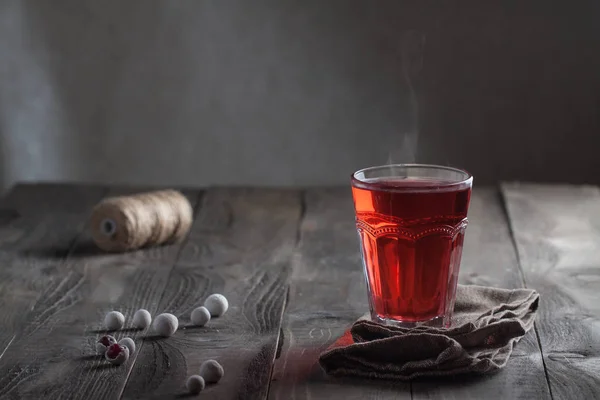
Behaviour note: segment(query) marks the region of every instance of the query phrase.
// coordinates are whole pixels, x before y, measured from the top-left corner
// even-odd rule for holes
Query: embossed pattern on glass
[[[369,295],[372,319],[387,323],[401,324],[410,326],[426,323],[449,326],[454,303],[464,236],[467,223],[467,212],[470,199],[472,178],[465,172],[449,168],[420,165],[392,165],[361,170],[353,175],[352,188],[356,214],[356,219]]]

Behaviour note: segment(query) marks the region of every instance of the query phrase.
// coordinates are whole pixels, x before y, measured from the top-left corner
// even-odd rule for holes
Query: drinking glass
[[[385,324],[410,327],[425,324],[432,326],[450,326],[454,304],[473,178],[467,171],[443,166],[414,164],[398,164],[372,167],[356,171],[351,178],[357,229],[359,236],[372,320]]]

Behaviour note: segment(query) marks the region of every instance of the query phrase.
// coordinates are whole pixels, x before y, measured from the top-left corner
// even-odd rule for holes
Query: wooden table
[[[204,398],[340,399],[600,399],[600,189],[590,186],[505,184],[499,188],[474,189],[461,271],[461,282],[512,288],[527,286],[541,292],[541,304],[535,329],[517,345],[507,368],[491,376],[425,380],[402,383],[328,379],[317,364],[318,355],[368,308],[359,256],[349,187],[300,190],[221,188],[184,191],[195,207],[195,223],[185,243],[118,255],[102,254],[92,243],[84,225],[92,206],[105,196],[128,193],[133,189],[43,184],[16,186],[0,203],[0,398],[80,399],[152,398],[161,399],[185,397],[185,378],[197,372],[201,361],[211,358],[219,359],[226,371],[224,379],[201,394]],[[125,366],[113,367],[93,354],[93,345],[101,332],[103,315],[114,308],[123,312],[129,322],[135,310],[144,307],[154,314],[170,311],[178,316],[182,327],[174,337],[160,341],[134,329],[117,334],[136,338],[138,350]],[[226,293],[231,303],[230,312],[203,328],[189,327],[189,314],[210,292]]]

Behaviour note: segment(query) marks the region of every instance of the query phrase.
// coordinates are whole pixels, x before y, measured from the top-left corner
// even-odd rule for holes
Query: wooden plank
[[[598,295],[600,288],[600,189],[589,186],[517,184],[511,183],[502,186],[518,251],[520,261],[527,286],[537,289],[541,295],[536,325],[553,399],[600,398],[600,304]]]
[[[284,319],[281,357],[275,363],[269,398],[274,399],[310,398],[317,399],[340,398],[347,399],[378,399],[383,398],[410,399],[410,386],[406,383],[376,382],[353,379],[333,379],[326,376],[318,363],[318,355],[337,339],[358,318],[368,310],[367,298],[354,220],[351,194],[349,188],[311,189],[305,195],[305,216],[301,224],[299,246],[293,257],[293,274],[288,305]]]
[[[0,360],[0,398],[24,398],[119,398],[136,357],[123,366],[113,368],[99,357],[94,355],[94,343],[103,332],[101,326],[104,314],[111,309],[121,310],[129,322],[133,313],[139,308],[146,308],[152,312],[156,311],[158,299],[164,290],[167,279],[182,245],[178,244],[122,254],[103,254],[92,244],[89,232],[84,233],[67,259],[53,264],[51,269],[45,271],[46,286],[39,293],[23,328]],[[93,204],[81,204],[68,198],[68,193],[61,194],[61,190],[48,198],[49,202],[90,213]],[[45,200],[33,190],[29,195],[17,200],[19,204],[35,203],[34,198]],[[142,333],[133,331],[124,331],[117,334],[117,338],[124,336],[136,337]],[[43,208],[40,215],[53,216],[51,208]],[[36,275],[24,274],[21,278],[28,283]],[[116,190],[109,193],[116,194],[131,192]],[[36,270],[39,266],[36,260],[31,267]],[[55,225],[60,227],[61,221],[55,221]],[[50,245],[49,250],[55,251],[55,247]]]
[[[15,186],[2,200],[0,204],[3,209],[10,209],[15,210],[27,217],[49,216],[54,213],[63,213],[67,215],[82,214],[87,217],[91,206],[101,199],[103,195],[107,193],[107,187],[100,185],[91,185],[60,183],[22,183]]]
[[[25,327],[26,323],[36,315],[35,305],[39,302],[40,295],[56,284],[56,267],[68,254],[72,248],[76,238],[83,229],[89,208],[99,201],[106,190],[102,187],[83,187],[71,185],[53,185],[21,184],[14,187],[0,203],[0,305],[0,358],[4,355],[7,347]]]
[[[217,359],[225,368],[225,376],[218,385],[209,385],[203,394],[208,398],[231,399],[236,398],[245,399],[266,398],[272,366],[275,355],[290,271],[289,259],[295,246],[301,210],[300,193],[292,190],[241,189],[215,189],[208,192],[189,239],[171,276],[158,310],[175,313],[184,328],[167,340],[145,340],[122,398],[154,398],[161,399],[185,395],[185,381],[188,376],[198,374],[200,364],[207,359]],[[206,296],[216,292],[226,294],[230,303],[230,309],[223,317],[211,320],[205,328],[190,327],[189,315],[194,308],[201,305]]]
[[[549,398],[540,354],[534,334],[530,334],[519,343],[507,368],[499,373],[482,378],[454,377],[446,379],[424,380],[408,383],[373,382],[356,380],[340,381],[326,377],[317,363],[318,355],[368,308],[354,224],[351,196],[348,189],[310,191],[307,195],[306,215],[302,225],[300,245],[294,259],[294,272],[290,299],[284,320],[284,340],[282,355],[276,362],[270,397],[285,399],[295,396],[299,398],[366,398],[370,399],[405,398],[480,398],[491,393],[504,395],[508,398]],[[512,288],[523,286],[498,190],[490,188],[475,189],[469,214],[470,224],[468,228],[460,275],[462,283],[498,286]],[[519,385],[527,380],[528,386]]]
[[[511,236],[508,221],[502,204],[500,192],[494,188],[474,188],[469,213],[469,219],[459,277],[460,283],[509,288],[519,288],[524,286]],[[550,395],[545,376],[541,354],[534,331],[531,331],[516,345],[507,366],[496,374],[481,377],[461,376],[444,379],[430,379],[414,381],[412,387],[414,399],[472,399],[491,398],[514,399],[548,399]]]

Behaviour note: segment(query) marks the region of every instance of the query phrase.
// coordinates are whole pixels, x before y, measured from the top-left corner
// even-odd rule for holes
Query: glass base
[[[420,326],[425,326],[441,328],[449,328],[451,325],[451,316],[441,316],[435,317],[429,320],[421,321],[406,321],[387,318],[382,317],[371,311],[371,320],[380,324],[388,326],[392,326],[404,328],[414,328]]]

